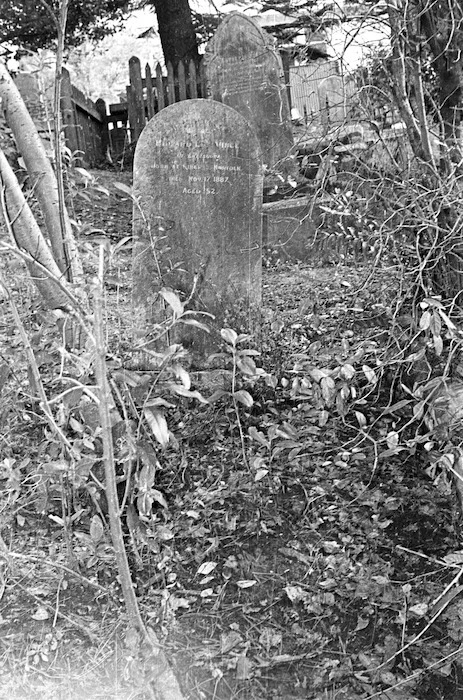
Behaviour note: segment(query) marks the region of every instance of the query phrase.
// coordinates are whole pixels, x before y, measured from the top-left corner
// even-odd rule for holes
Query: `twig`
[[[371,700],[374,698],[387,695],[387,693],[401,686],[414,680],[422,674],[447,662],[451,658],[459,654],[463,654],[461,647],[446,656],[434,662],[425,668],[419,670],[410,675],[393,685],[388,687],[387,689],[378,691],[364,698],[364,700]]]
[[[66,448],[74,459],[78,459],[79,455],[56,422],[50,407],[45,391],[33,349],[26,332],[14,300],[0,276],[0,288],[2,288],[9,302],[14,321],[19,333],[26,352],[30,369],[31,369],[35,384],[35,388],[39,395],[40,405],[52,431]]]
[[[78,629],[83,633],[88,636],[93,643],[99,642],[99,637],[88,630],[89,629],[72,618],[56,609],[56,606],[51,605],[38,596],[33,593],[28,589],[24,586],[18,582],[14,585],[16,585],[28,595],[38,602],[39,605],[44,607],[52,611],[55,616],[55,614],[65,620]]]
[[[396,549],[400,550],[405,552],[422,558],[428,561],[433,564],[437,564],[443,567],[448,568],[459,568],[462,564],[456,564],[448,563],[442,560],[431,557],[423,553],[418,551],[412,550],[401,545],[396,545]]]
[[[419,633],[411,640],[378,666],[374,671],[375,672],[386,666],[399,655],[418,642],[424,635],[450,603],[453,598],[449,597]],[[454,585],[456,585],[463,574],[463,566],[461,566],[459,572],[452,580],[439,597],[434,604],[435,605],[437,601],[442,599]]]
[[[104,333],[103,306],[104,247],[100,245],[99,268],[98,280],[94,290],[94,302],[95,350],[95,375],[100,389],[100,400],[98,407],[100,417],[106,492],[112,544],[114,549],[120,582],[129,621],[129,626],[138,632],[138,636],[150,651],[151,667],[156,678],[147,680],[146,686],[162,700],[184,700],[179,684],[164,654],[160,640],[153,630],[147,628],[142,618],[133,586],[120,518],[120,508],[116,480],[114,447],[109,409],[111,402],[111,396],[106,363],[106,349]],[[155,679],[156,689],[152,688]]]
[[[21,559],[27,561],[31,561],[63,570],[77,579],[107,595],[109,594],[108,590],[80,574],[64,564],[32,555],[23,555],[23,554],[5,551],[0,551],[0,556],[2,556],[6,559],[10,558]]]

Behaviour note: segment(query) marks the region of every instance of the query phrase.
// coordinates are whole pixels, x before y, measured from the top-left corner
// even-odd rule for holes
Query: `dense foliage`
[[[23,49],[32,50],[54,47],[56,42],[56,24],[54,20],[58,20],[60,0],[51,0],[45,4],[37,0],[3,0],[0,4],[0,42],[9,42],[19,46]],[[119,27],[127,9],[127,0],[80,0],[69,3],[66,37],[67,46],[74,46],[79,44],[86,38],[90,38],[96,41]]]

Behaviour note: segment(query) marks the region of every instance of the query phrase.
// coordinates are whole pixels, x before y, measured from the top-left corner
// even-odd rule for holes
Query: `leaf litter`
[[[462,651],[463,632],[461,544],[451,488],[433,483],[418,453],[400,457],[393,416],[407,405],[391,405],[385,415],[375,415],[367,401],[349,409],[357,391],[377,392],[376,356],[388,337],[387,306],[395,291],[392,271],[351,264],[322,266],[285,262],[264,270],[263,345],[258,363],[275,381],[242,390],[240,407],[249,460],[243,460],[235,414],[229,404],[194,404],[191,395],[165,405],[156,402],[147,408],[156,455],[147,446],[139,509],[158,509],[157,530],[153,533],[134,512],[129,526],[134,578],[143,614],[160,631],[187,699],[318,700],[386,700],[458,700],[463,688]],[[95,512],[87,505],[75,521],[72,547],[82,578],[62,568],[69,559],[58,511],[36,509],[37,493],[27,501],[20,495],[22,477],[40,462],[43,431],[26,399],[4,371],[1,412],[8,434],[1,476],[5,497],[17,499],[15,521],[6,520],[9,532],[2,561],[0,698],[144,698],[144,689],[133,684],[130,656],[122,638],[123,615],[111,552]],[[123,284],[108,285],[109,316],[129,314],[130,246],[120,248],[113,261],[115,275]],[[112,194],[97,216],[108,218],[113,239],[129,236],[129,217],[118,219],[121,194]],[[388,452],[380,454],[365,428],[381,420]],[[6,324],[0,329],[2,346],[10,351],[14,337]],[[115,176],[103,175],[108,192]],[[88,204],[86,220],[97,210]]]

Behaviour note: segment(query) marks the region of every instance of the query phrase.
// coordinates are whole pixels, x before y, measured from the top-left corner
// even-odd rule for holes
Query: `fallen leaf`
[[[253,586],[258,582],[255,580],[240,580],[236,582],[237,587],[241,588],[242,589],[248,588]]]
[[[248,680],[251,676],[252,666],[252,662],[247,658],[245,654],[243,654],[238,657],[236,667],[236,678],[240,680]]]
[[[33,615],[31,616],[33,620],[39,621],[43,621],[49,619],[50,616],[48,610],[43,606],[38,606],[38,607]]]
[[[205,562],[201,564],[197,571],[198,576],[199,575],[206,576],[212,572],[217,566],[217,563],[210,561],[209,562]]]

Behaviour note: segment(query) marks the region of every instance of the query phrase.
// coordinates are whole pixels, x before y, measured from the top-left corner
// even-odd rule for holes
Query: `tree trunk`
[[[61,272],[69,281],[77,281],[81,276],[81,268],[78,254],[74,242],[69,218],[66,212],[63,217],[65,230],[62,229],[57,182],[53,168],[33,121],[18,90],[4,64],[0,62],[0,98],[7,123],[13,133],[18,148],[24,161],[33,185],[34,191],[42,211],[51,246],[55,260]]]
[[[95,375],[97,380],[99,397],[98,409],[100,418],[103,449],[103,461],[105,473],[105,490],[107,499],[111,538],[118,570],[120,583],[128,616],[129,631],[136,631],[141,637],[145,650],[150,649],[150,656],[145,652],[144,663],[138,666],[137,673],[139,680],[144,670],[148,670],[144,681],[158,700],[185,700],[180,687],[162,647],[162,642],[158,638],[153,629],[148,630],[141,615],[132,581],[121,521],[121,512],[117,490],[114,448],[111,426],[110,407],[113,402],[109,385],[106,361],[107,348],[105,342],[103,302],[104,252],[102,245],[100,251],[98,283],[95,288],[94,297]],[[141,653],[140,645],[133,645],[132,652],[135,662],[139,661],[137,651]]]
[[[413,152],[415,156],[422,160],[426,160],[426,153],[422,144],[420,127],[413,111],[409,98],[407,88],[407,68],[406,64],[407,54],[405,40],[403,8],[399,7],[396,0],[392,0],[388,5],[388,15],[391,32],[392,64],[393,84],[393,93],[401,118],[405,124],[410,144]]]
[[[191,11],[188,0],[150,0],[155,9],[157,17],[159,34],[166,64],[170,61],[174,67],[181,61],[188,61],[192,59],[197,63],[199,59],[196,36],[192,21]]]
[[[7,227],[11,229],[15,243],[18,249],[33,258],[26,261],[31,277],[45,302],[46,306],[51,309],[70,307],[70,301],[65,292],[65,283],[62,278],[61,272],[33,215],[14,174],[3,152],[0,149],[0,181],[4,196],[3,207]],[[63,280],[59,284],[50,276]],[[51,276],[46,274],[43,268],[49,271]]]
[[[445,141],[450,159],[456,163],[460,163],[462,158],[461,135],[463,88],[463,58],[461,49],[463,42],[463,7],[460,0],[439,0],[430,4],[420,3],[419,11],[420,29],[425,38],[432,57],[432,64],[437,78],[438,90],[438,106],[443,132],[442,136]]]

